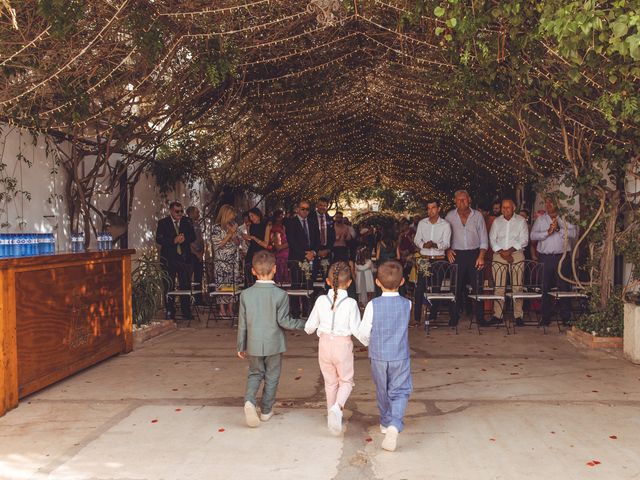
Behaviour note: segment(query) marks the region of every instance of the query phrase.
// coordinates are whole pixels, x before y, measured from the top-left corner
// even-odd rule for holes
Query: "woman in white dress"
[[[363,308],[371,299],[375,291],[375,287],[373,273],[373,262],[371,261],[369,249],[367,246],[361,246],[358,250],[356,257],[355,269],[356,273],[356,290],[359,302]]]

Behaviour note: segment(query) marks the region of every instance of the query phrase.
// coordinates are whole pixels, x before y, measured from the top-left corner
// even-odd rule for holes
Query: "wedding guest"
[[[436,198],[427,200],[427,217],[420,222],[414,239],[415,245],[419,250],[420,256],[431,262],[446,260],[446,251],[450,247],[451,235],[451,225],[440,216],[441,208],[441,202]],[[443,278],[444,271],[440,268],[435,271],[431,270],[431,275],[426,276],[418,268],[414,302],[414,320],[416,324],[420,323],[422,315],[422,309],[426,287],[431,287],[434,293],[439,293]],[[429,312],[429,321],[435,321],[440,305],[440,301],[434,301]],[[457,318],[454,311],[456,307],[454,303],[450,302],[451,310],[450,323],[453,327]]]
[[[249,247],[249,243],[243,239],[244,237],[249,235],[249,230],[251,223],[249,216],[249,212],[245,211],[242,215],[242,222],[238,228],[238,234],[241,240],[239,246],[240,254],[243,262]]]
[[[334,216],[334,221],[335,239],[333,247],[333,255],[334,261],[341,261],[348,262],[350,258],[349,251],[349,244],[352,239],[351,229],[344,222],[343,213],[338,211]]]
[[[376,258],[379,265],[390,260],[398,260],[400,256],[399,246],[397,242],[392,228],[388,227],[383,229],[381,238],[378,242],[376,248]]]
[[[327,213],[330,201],[327,197],[320,197],[315,204],[315,212],[309,215],[309,225],[312,230],[317,231],[319,242],[316,255],[319,260],[313,264],[313,278],[316,279],[318,274],[321,270],[321,266],[322,260],[326,259],[330,262],[332,258],[332,251],[335,240],[335,234],[333,218]]]
[[[170,214],[158,222],[156,233],[156,243],[160,245],[160,259],[162,267],[168,277],[168,283],[163,282],[164,290],[164,297],[166,301],[166,319],[175,319],[175,300],[172,296],[168,297],[166,292],[174,290],[176,275],[178,279],[178,285],[181,290],[190,290],[191,276],[191,266],[189,261],[190,245],[195,240],[195,233],[190,221],[183,216],[184,210],[181,202],[173,201],[169,206]],[[188,296],[180,296],[182,316],[186,319],[192,319],[191,311]]]
[[[289,254],[289,248],[285,228],[283,223],[285,218],[283,210],[277,210],[273,213],[272,220],[271,239],[270,243],[275,254],[276,258],[276,264],[277,268],[275,278],[275,282],[279,284],[291,282],[288,264]]]
[[[249,245],[245,259],[245,269],[251,266],[253,255],[258,251],[268,249],[270,236],[271,223],[265,221],[261,210],[255,207],[248,212],[250,222],[249,233],[242,238],[249,243]],[[250,271],[245,271],[246,280],[254,278]]]
[[[375,287],[373,273],[373,263],[370,257],[370,252],[367,246],[363,245],[358,250],[355,264],[356,280],[356,291],[360,305],[363,307],[372,299],[375,291]]]
[[[558,266],[564,253],[567,253],[560,268],[563,276],[570,278],[572,274],[570,261],[571,241],[577,238],[577,230],[576,226],[561,218],[557,209],[557,199],[548,195],[545,199],[545,213],[536,219],[531,232],[531,240],[537,241],[537,251],[540,261],[544,264],[543,283],[542,316],[542,324],[549,325],[551,318],[551,298],[547,293],[554,287],[558,287],[560,291],[570,291],[570,284],[558,275]],[[569,323],[571,315],[571,300],[563,297],[560,301],[560,317],[565,326]]]
[[[523,251],[528,244],[529,232],[526,222],[520,215],[515,215],[515,201],[506,198],[502,203],[502,215],[493,222],[489,235],[491,248],[494,252],[493,263],[496,268],[492,268],[495,284],[495,294],[500,296],[504,295],[508,271],[513,293],[521,293],[523,284],[523,264],[525,257]],[[521,298],[513,300],[514,308],[514,317],[516,325],[523,326],[523,302]],[[496,301],[494,305],[494,317],[495,323],[501,323],[504,311],[504,302]]]
[[[454,311],[454,316],[451,320],[451,325],[457,325],[459,308],[464,305],[465,285],[470,284],[475,295],[477,287],[477,276],[485,266],[485,256],[488,245],[488,238],[485,221],[481,214],[470,207],[471,198],[466,190],[457,190],[454,195],[454,201],[456,208],[450,211],[445,218],[451,226],[452,232],[451,246],[447,251],[447,257],[450,262],[458,265],[457,280],[457,307]],[[483,302],[475,302],[475,319],[481,327],[489,324],[484,321]]]
[[[211,238],[214,261],[214,270],[213,283],[216,290],[235,284],[239,285],[241,281],[240,273],[239,250],[240,238],[238,232],[238,226],[236,222],[237,212],[231,205],[221,205],[212,228]],[[235,298],[230,295],[216,296],[220,317],[232,317]]]

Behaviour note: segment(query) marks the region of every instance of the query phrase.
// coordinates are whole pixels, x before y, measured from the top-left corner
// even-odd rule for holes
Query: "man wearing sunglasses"
[[[170,280],[165,290],[166,312],[166,319],[175,319],[175,298],[166,296],[166,292],[174,290],[176,275],[178,279],[178,285],[181,290],[190,290],[191,274],[191,266],[189,258],[191,244],[195,239],[195,233],[192,225],[188,218],[184,217],[184,209],[180,202],[174,201],[169,206],[170,214],[158,222],[156,233],[156,242],[160,247],[160,257],[161,263]],[[192,319],[189,296],[181,296],[181,311],[184,319]]]

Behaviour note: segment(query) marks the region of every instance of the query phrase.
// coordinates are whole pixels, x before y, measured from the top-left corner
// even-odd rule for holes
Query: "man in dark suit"
[[[324,197],[320,197],[316,203],[315,211],[309,217],[309,222],[313,229],[318,234],[319,242],[317,257],[318,261],[314,263],[314,269],[313,276],[315,280],[321,269],[320,262],[324,259],[332,260],[332,251],[335,240],[335,232],[333,218],[327,212],[330,202],[328,198]]]
[[[166,319],[175,319],[175,298],[166,296],[166,292],[175,289],[175,278],[177,274],[179,289],[184,290],[191,290],[191,267],[189,259],[191,243],[195,240],[195,233],[190,220],[183,216],[184,212],[183,206],[178,202],[173,202],[169,205],[170,215],[159,221],[156,232],[156,241],[160,246],[160,257],[161,263],[169,278],[169,282],[165,289],[166,309]],[[190,300],[188,296],[181,296],[181,309],[183,316],[187,319],[192,318],[190,307]]]
[[[298,203],[297,214],[286,221],[285,228],[289,250],[289,267],[291,274],[292,284],[293,288],[300,288],[306,285],[304,275],[298,263],[306,260],[310,262],[316,258],[318,252],[319,242],[319,236],[317,230],[312,227],[309,221],[310,205],[308,201],[303,200]],[[298,317],[300,313],[299,303],[295,300],[292,304],[292,313],[294,317]]]

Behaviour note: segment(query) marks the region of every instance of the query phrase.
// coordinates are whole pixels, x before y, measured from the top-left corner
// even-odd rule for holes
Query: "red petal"
[[[596,465],[602,464],[601,463],[601,462],[597,460],[593,460],[592,462]]]
[[[613,440],[617,439],[617,436],[615,435],[610,435],[609,438],[611,439],[615,439]]]
[[[585,464],[591,467],[595,466],[596,464],[594,462],[590,461],[591,462],[588,462]]]
[[[178,408],[176,408],[175,411],[178,412],[182,411],[182,409]]]
[[[220,428],[219,427],[218,432],[223,432],[226,430],[224,428]]]
[[[368,437],[364,439],[366,440],[364,441],[368,442],[372,442],[372,438],[370,437]]]
[[[496,440],[495,438],[490,438],[489,440],[493,442],[497,441]]]
[[[172,391],[179,391],[177,390],[179,389],[176,388],[172,389]]]
[[[591,378],[593,376],[589,374],[586,375],[587,378]]]
[[[555,431],[552,431],[549,433],[554,434],[555,434]]]
[[[298,380],[301,379],[301,376],[298,376],[294,378],[294,380]]]
[[[150,422],[152,423],[156,423],[159,421],[156,419],[154,419]]]
[[[484,368],[482,368],[481,371],[488,371]]]
[[[598,393],[598,390],[592,390],[592,393]]]

